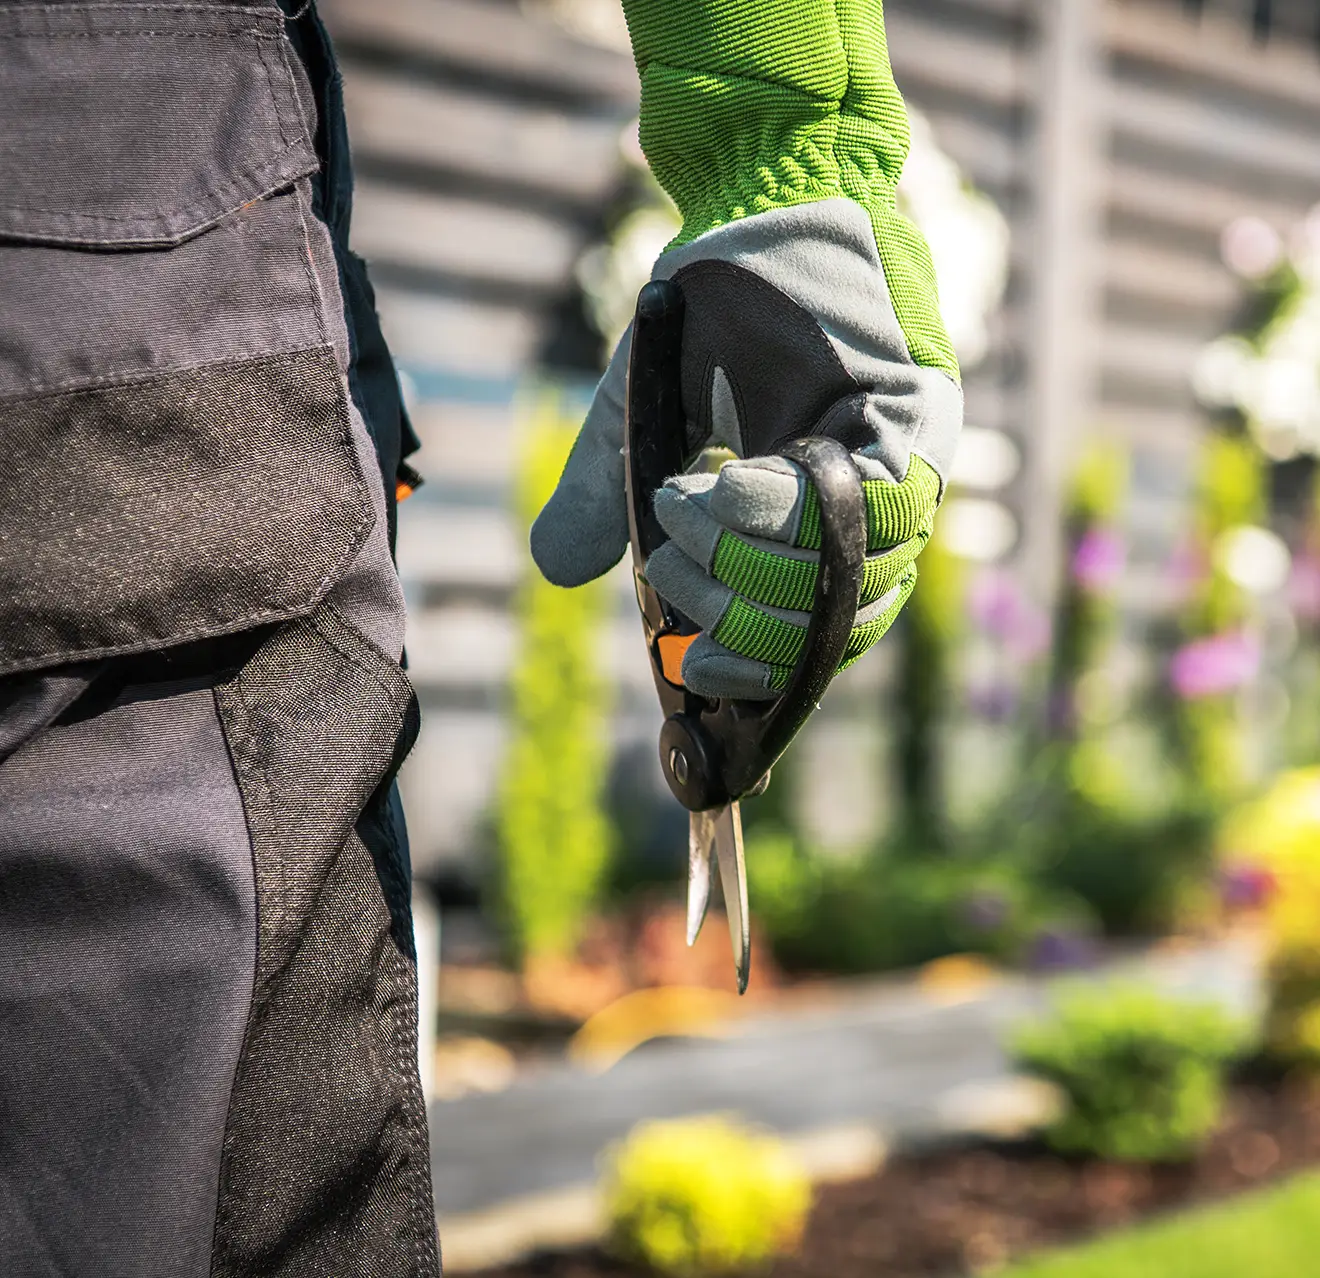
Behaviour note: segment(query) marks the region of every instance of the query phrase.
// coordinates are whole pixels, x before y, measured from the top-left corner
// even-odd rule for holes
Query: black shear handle
[[[691,693],[666,676],[661,653],[664,638],[692,634],[699,628],[658,597],[643,577],[646,558],[668,538],[654,516],[653,493],[666,479],[683,471],[691,460],[681,399],[680,365],[683,300],[678,284],[658,280],[642,289],[634,322],[629,370],[625,438],[627,488],[635,575],[656,684],[667,717],[660,738],[661,764],[670,789],[693,812],[715,808],[762,788],[770,770],[816,707],[845,656],[858,609],[866,551],[866,508],[860,476],[845,446],[828,437],[812,436],[789,443],[779,454],[803,468],[818,494],[821,530],[820,570],[803,650],[783,694],[774,701],[707,700]]]

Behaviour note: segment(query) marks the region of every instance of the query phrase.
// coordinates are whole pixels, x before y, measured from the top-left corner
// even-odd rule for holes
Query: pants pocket
[[[369,853],[354,827],[366,803],[390,780],[415,728],[414,701],[403,670],[365,641],[328,606],[280,628],[235,677],[216,693],[247,816],[257,875],[258,957],[252,1007],[226,1128],[214,1249],[215,1278],[244,1278],[257,1272],[291,1278],[337,1273],[383,1278],[439,1274],[425,1116],[417,1074],[415,965],[400,867]]]
[[[343,364],[324,312],[335,281],[314,265],[309,245],[325,237],[309,214],[307,177],[317,166],[278,10],[120,4],[0,5],[0,268],[5,303],[0,308],[0,675],[177,645],[309,613],[364,544],[374,518],[360,460],[353,447]]]

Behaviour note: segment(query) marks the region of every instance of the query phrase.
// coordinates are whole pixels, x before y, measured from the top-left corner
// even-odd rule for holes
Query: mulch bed
[[[1225,1125],[1196,1161],[1186,1166],[1148,1166],[1059,1158],[1035,1143],[993,1144],[894,1157],[883,1171],[870,1179],[821,1188],[800,1253],[773,1266],[768,1278],[945,1278],[993,1269],[1009,1258],[1126,1225],[1147,1216],[1232,1195],[1320,1162],[1320,1090],[1314,1084],[1286,1080],[1278,1084],[1246,1083],[1234,1089]],[[536,1256],[521,1264],[488,1272],[488,1278],[628,1278],[641,1272],[594,1251]]]

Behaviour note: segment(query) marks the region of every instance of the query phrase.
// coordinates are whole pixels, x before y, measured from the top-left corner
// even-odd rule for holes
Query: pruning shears
[[[843,659],[858,607],[866,550],[866,511],[861,479],[845,446],[829,437],[812,436],[789,443],[778,451],[804,471],[818,492],[821,520],[821,565],[803,651],[781,696],[772,701],[711,700],[688,691],[681,681],[682,658],[700,628],[657,594],[645,577],[646,560],[668,537],[655,516],[653,494],[666,480],[690,467],[702,449],[690,443],[680,381],[684,300],[678,283],[655,280],[641,289],[634,321],[626,396],[625,469],[635,587],[655,684],[665,718],[659,740],[660,762],[669,789],[690,814],[687,940],[691,946],[699,933],[709,905],[714,871],[718,867],[732,942],[739,994],[746,990],[750,969],[750,931],[739,800],[764,792],[771,769],[812,713]]]

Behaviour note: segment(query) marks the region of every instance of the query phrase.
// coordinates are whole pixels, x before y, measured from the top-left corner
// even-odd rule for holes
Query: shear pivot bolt
[[[673,747],[669,755],[669,762],[671,773],[680,786],[686,786],[688,782],[688,762],[685,754],[679,748]]]

